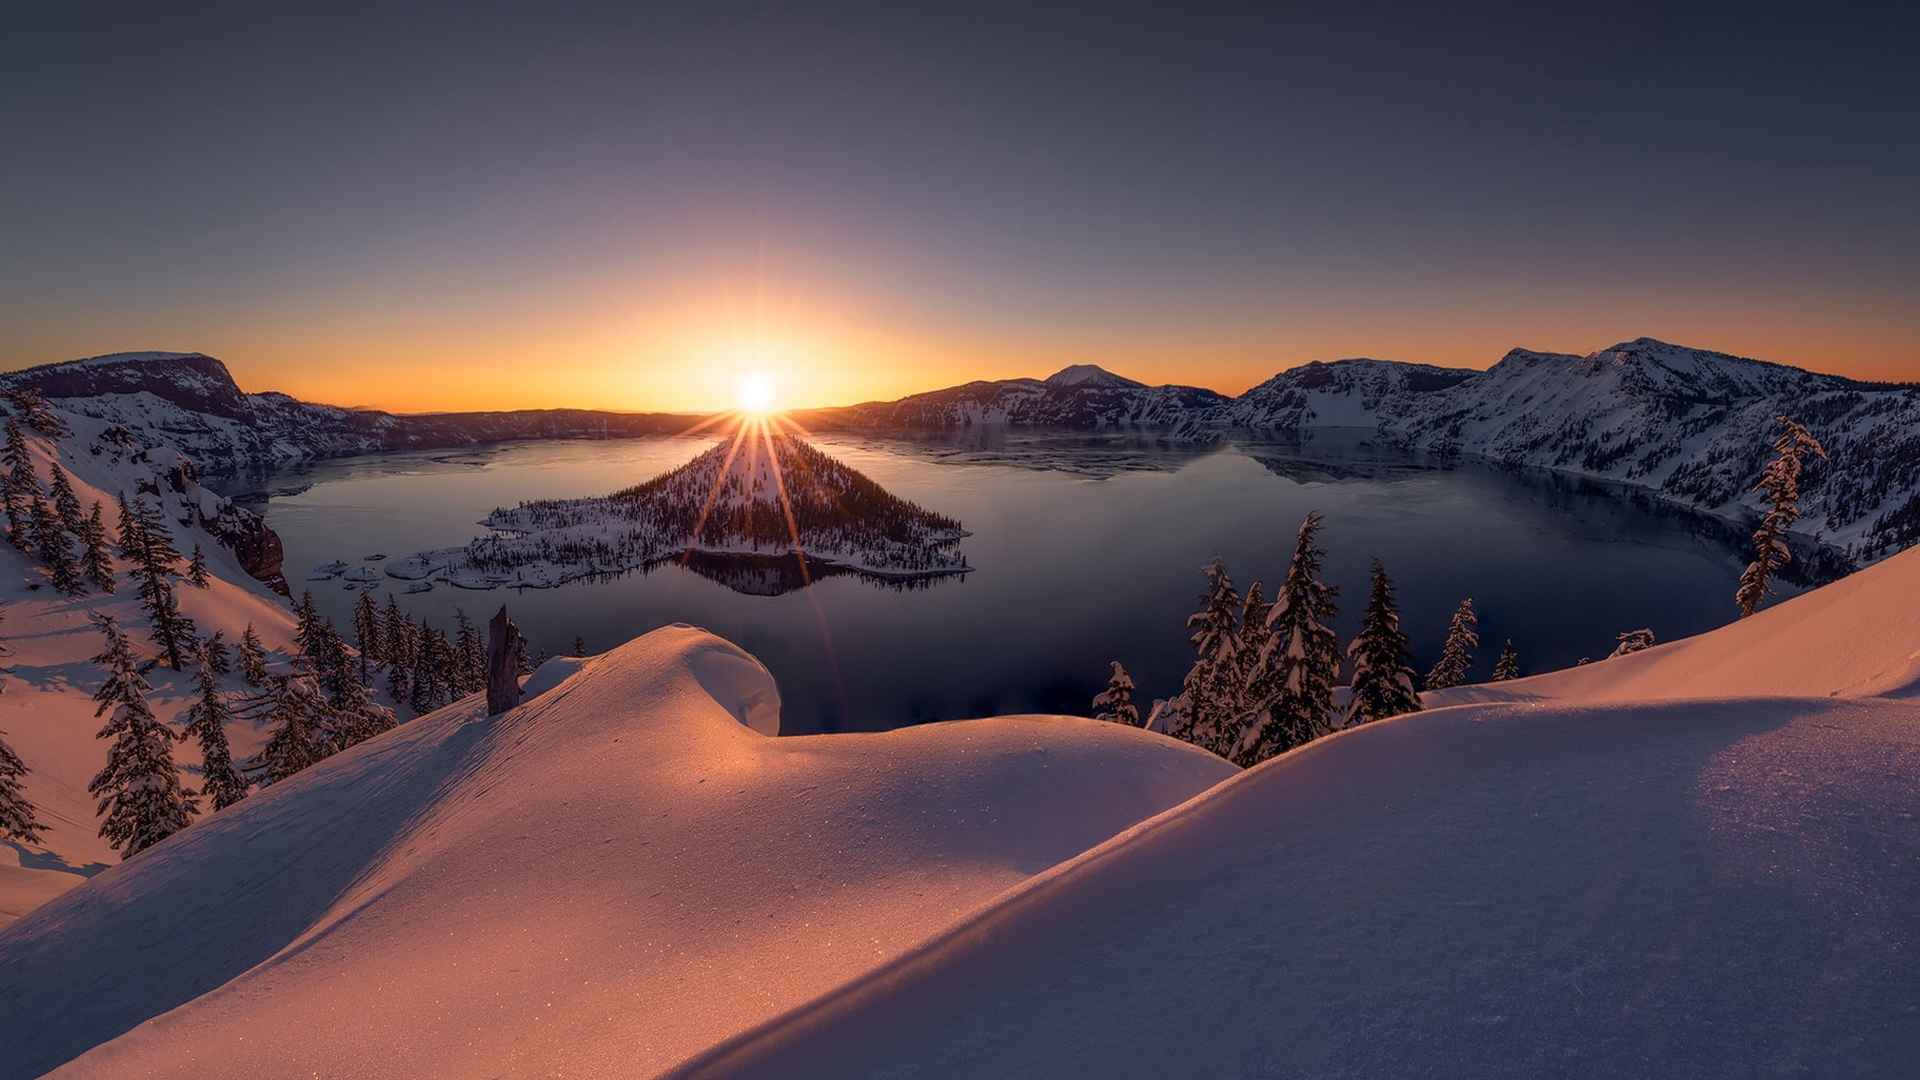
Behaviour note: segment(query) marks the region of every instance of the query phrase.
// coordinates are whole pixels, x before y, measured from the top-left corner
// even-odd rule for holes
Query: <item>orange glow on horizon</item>
[[[1920,329],[1898,297],[1824,301],[1822,321],[1807,320],[1808,298],[1585,296],[1555,306],[1503,295],[1496,320],[1486,298],[1462,297],[1458,304],[1357,293],[1216,299],[1177,296],[1136,310],[962,316],[847,286],[810,292],[718,287],[708,282],[658,284],[640,305],[613,284],[488,307],[425,311],[353,295],[290,310],[234,312],[229,320],[131,314],[88,325],[83,338],[25,334],[0,345],[0,367],[12,368],[114,351],[154,348],[205,352],[224,360],[244,391],[278,390],[309,401],[410,412],[571,407],[703,415],[740,408],[746,382],[766,378],[765,407],[795,410],[887,400],[980,379],[1043,377],[1072,363],[1093,363],[1148,384],[1179,383],[1235,394],[1300,363],[1361,355],[1484,370],[1514,346],[1582,354],[1643,335],[1857,378],[1920,380]]]

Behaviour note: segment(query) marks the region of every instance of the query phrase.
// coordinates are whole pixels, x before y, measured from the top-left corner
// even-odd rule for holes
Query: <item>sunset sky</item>
[[[558,22],[532,8],[270,17],[236,5],[227,16],[13,11],[0,44],[8,92],[0,100],[0,368],[129,349],[201,350],[225,359],[245,388],[397,410],[554,406],[689,410],[724,406],[743,373],[766,371],[786,406],[843,403],[1093,361],[1138,378],[1240,390],[1292,364],[1359,354],[1484,368],[1513,345],[1582,353],[1640,334],[1860,376],[1920,379],[1920,99],[1913,74],[1920,24],[1910,12],[1772,14],[1744,4],[1709,15],[1636,14],[1608,4],[1569,16],[1527,7],[1469,15],[1350,3],[1246,18],[1175,13],[1122,21],[1110,6],[1024,17],[800,6],[669,17],[632,4]]]

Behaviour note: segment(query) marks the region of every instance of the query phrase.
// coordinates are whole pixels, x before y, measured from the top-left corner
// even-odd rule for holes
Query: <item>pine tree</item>
[[[82,572],[89,583],[102,592],[110,594],[115,591],[116,582],[111,559],[108,553],[108,538],[100,504],[97,500],[77,533],[83,549],[81,561]]]
[[[1260,656],[1264,653],[1268,638],[1267,619],[1271,611],[1271,605],[1265,598],[1261,581],[1255,578],[1249,586],[1245,595],[1238,620],[1240,640],[1240,678],[1246,705],[1250,709],[1260,704],[1252,698],[1252,682],[1258,672]]]
[[[47,550],[56,545],[64,545],[64,535],[60,529],[57,517],[39,492],[35,491],[29,499],[27,518],[28,522],[26,540],[28,549],[43,559]]]
[[[208,663],[216,676],[226,676],[232,672],[232,650],[224,640],[224,629],[213,633],[201,644]]]
[[[1228,754],[1242,710],[1243,689],[1238,618],[1241,601],[1220,559],[1213,560],[1201,569],[1208,583],[1199,608],[1186,622],[1195,659],[1183,683],[1179,709],[1169,733],[1219,754]]]
[[[83,525],[82,508],[66,472],[57,462],[50,466],[50,483],[49,492],[55,514],[66,531],[79,533]]]
[[[1510,639],[1507,639],[1494,667],[1491,681],[1495,682],[1512,680],[1520,676],[1518,657]]]
[[[39,493],[39,483],[23,433],[18,423],[10,416],[5,423],[6,440],[4,454],[0,456],[6,468],[0,476],[0,501],[3,501],[8,520],[8,538],[17,548],[30,551],[28,504]]]
[[[1774,444],[1776,456],[1764,471],[1754,490],[1762,494],[1769,507],[1752,537],[1756,557],[1744,570],[1739,580],[1735,597],[1742,618],[1754,615],[1769,594],[1771,579],[1792,560],[1787,534],[1798,518],[1799,480],[1806,454],[1826,458],[1825,448],[1801,425],[1786,416],[1777,417],[1783,431]]]
[[[294,641],[297,651],[316,658],[325,650],[323,633],[320,629],[321,620],[311,590],[303,590],[303,594],[294,611],[296,622]]]
[[[1657,643],[1652,629],[1643,628],[1625,632],[1617,635],[1617,648],[1610,654],[1609,658],[1624,656],[1653,647]]]
[[[1315,511],[1303,520],[1288,570],[1267,618],[1268,635],[1248,693],[1258,704],[1235,748],[1234,760],[1243,765],[1253,765],[1332,731],[1333,690],[1342,664],[1338,641],[1330,626],[1335,618],[1337,590],[1320,578],[1324,554],[1316,543],[1323,518]]]
[[[40,844],[47,825],[38,818],[35,806],[26,798],[23,781],[29,770],[0,733],[0,841],[11,841],[26,844]]]
[[[1370,595],[1359,633],[1349,646],[1348,653],[1352,666],[1347,722],[1350,726],[1419,710],[1421,701],[1415,690],[1416,674],[1410,662],[1408,637],[1401,628],[1391,582],[1379,559],[1372,562]]]
[[[73,596],[85,594],[86,588],[79,568],[74,562],[66,535],[55,516],[37,493],[32,500],[31,519],[38,556],[47,569],[52,585],[63,594]]]
[[[515,670],[518,675],[524,677],[532,674],[535,667],[529,656],[525,636],[515,636],[514,641],[514,647],[513,657],[515,665]],[[482,689],[486,688],[483,681]]]
[[[452,659],[454,668],[448,682],[455,696],[462,696],[486,686],[486,669],[485,648],[474,625],[462,611],[457,608],[455,614],[457,629]]]
[[[1133,700],[1134,682],[1119,661],[1112,661],[1109,682],[1103,691],[1092,700],[1092,708],[1095,719],[1119,723],[1136,727],[1140,725],[1139,712]]]
[[[242,676],[248,686],[256,688],[265,688],[269,681],[265,658],[265,650],[251,622],[244,629],[242,640],[238,649]]]
[[[350,678],[343,686],[337,696],[330,696],[329,702],[332,712],[332,725],[328,732],[330,753],[344,750],[395,726],[395,716],[391,710],[373,700],[367,686]]]
[[[203,589],[208,588],[210,584],[210,577],[201,546],[197,542],[192,551],[187,570],[186,578],[193,586]]]
[[[196,676],[199,698],[186,710],[184,736],[197,738],[202,754],[202,794],[211,801],[211,810],[216,812],[236,803],[246,796],[249,785],[234,766],[226,730],[235,715],[230,702],[218,687],[218,675],[211,658],[211,647],[204,647]]]
[[[48,404],[42,392],[36,387],[29,386],[6,390],[4,397],[22,417],[29,428],[51,437],[64,437],[68,432],[67,426]]]
[[[12,841],[28,844],[40,844],[45,825],[37,816],[36,807],[25,797],[23,781],[29,770],[0,733],[0,841]],[[0,659],[11,656],[11,648],[0,640]],[[4,665],[0,665],[0,674],[10,673]],[[4,621],[4,609],[0,607],[0,621]],[[0,682],[0,691],[4,691],[4,682]]]
[[[191,793],[181,786],[172,754],[173,733],[154,716],[144,694],[151,688],[139,672],[128,639],[111,616],[96,614],[93,620],[106,639],[106,649],[92,660],[105,671],[106,681],[94,695],[97,716],[109,717],[97,737],[114,739],[105,765],[89,784],[89,791],[100,798],[97,812],[103,817],[99,834],[128,858],[186,827],[199,808]]]
[[[117,496],[118,531],[117,542],[118,551],[122,558],[130,562],[137,561],[146,544],[141,532],[143,519],[131,506],[124,492],[119,492]]]
[[[587,654],[584,638],[580,636],[576,636],[573,643],[573,647],[572,656],[584,658]]]
[[[264,784],[278,783],[328,756],[335,720],[332,710],[313,677],[309,663],[302,657],[295,657],[293,673],[273,678],[270,689],[254,713],[254,718],[272,726],[272,733],[258,756]]]
[[[1478,643],[1477,618],[1470,597],[1463,599],[1453,615],[1440,658],[1425,678],[1425,689],[1430,691],[1450,688],[1464,683],[1470,670]]]
[[[363,682],[371,680],[371,665],[386,660],[384,644],[381,633],[381,620],[370,592],[363,592],[357,597],[354,614],[355,643],[359,656],[360,677]]]
[[[420,630],[411,682],[410,704],[417,715],[430,712],[447,703],[447,668],[450,662],[444,645],[445,635],[423,624]]]

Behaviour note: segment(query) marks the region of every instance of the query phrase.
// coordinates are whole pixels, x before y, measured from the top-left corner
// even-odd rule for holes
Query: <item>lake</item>
[[[1302,516],[1321,511],[1328,578],[1342,591],[1338,629],[1345,640],[1357,627],[1371,558],[1381,557],[1393,577],[1421,671],[1434,660],[1455,604],[1472,595],[1481,621],[1475,677],[1485,678],[1504,639],[1512,639],[1529,674],[1607,655],[1618,632],[1648,626],[1665,642],[1730,621],[1735,580],[1746,558],[1740,529],[1630,491],[1539,472],[1410,455],[1353,432],[1323,432],[1295,444],[1244,438],[1207,446],[1168,445],[1147,437],[1037,431],[992,431],[913,439],[825,435],[813,442],[899,496],[958,519],[974,534],[960,545],[975,571],[905,590],[838,575],[781,595],[747,595],[679,564],[546,590],[467,591],[444,585],[412,595],[391,579],[374,588],[383,605],[390,590],[411,613],[451,629],[455,608],[482,622],[504,601],[536,651],[568,652],[577,634],[596,653],[667,622],[699,624],[755,653],[779,680],[785,733],[882,729],[929,721],[1018,712],[1084,712],[1116,658],[1134,674],[1142,707],[1177,690],[1190,658],[1183,622],[1196,606],[1206,560],[1222,556],[1237,587],[1281,579]],[[476,523],[491,510],[527,499],[602,495],[678,466],[715,442],[714,438],[660,437],[602,441],[553,441],[339,459],[223,485],[263,511],[286,545],[286,576],[344,630],[358,594],[339,581],[303,581],[317,564],[455,545],[485,531]]]

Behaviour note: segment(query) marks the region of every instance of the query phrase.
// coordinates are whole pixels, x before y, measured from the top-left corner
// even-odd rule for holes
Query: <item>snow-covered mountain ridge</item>
[[[229,472],[395,449],[431,449],[519,439],[613,437],[683,431],[690,421],[684,416],[575,409],[555,409],[403,414],[309,403],[278,392],[242,392],[221,360],[199,353],[129,352],[38,366],[0,375],[0,389],[33,387],[68,410],[136,430],[187,453],[206,472]]]
[[[1420,451],[1470,454],[1510,465],[1544,468],[1644,487],[1683,505],[1737,519],[1759,504],[1749,490],[1767,456],[1779,415],[1790,415],[1807,426],[1829,451],[1828,461],[1811,463],[1804,477],[1801,532],[1867,562],[1920,540],[1920,385],[1872,383],[1642,338],[1583,356],[1514,349],[1485,372],[1372,359],[1313,362],[1286,370],[1234,398],[1188,387],[1090,386],[1023,380],[978,382],[903,399],[807,414],[809,426],[879,429],[956,428],[988,424],[1157,429],[1177,439],[1218,438],[1240,428],[1308,435],[1316,428],[1367,428],[1389,441]]]
[[[1365,428],[1412,450],[1470,454],[1510,465],[1545,468],[1646,488],[1680,504],[1739,520],[1758,505],[1749,489],[1765,458],[1777,416],[1792,415],[1827,446],[1829,460],[1810,463],[1803,484],[1802,532],[1865,563],[1920,540],[1920,386],[1865,382],[1641,337],[1585,356],[1514,349],[1485,372],[1366,358],[1313,363],[1287,369],[1235,398],[1192,386],[1146,386],[1090,364],[1070,366],[1048,378],[978,381],[898,399],[798,414],[809,429],[916,431],[1006,425],[1145,431],[1176,442],[1213,441],[1243,428],[1306,435],[1319,427]],[[219,360],[193,353],[128,353],[32,368],[0,377],[0,386],[34,385],[68,409],[116,423],[182,450],[211,472],[390,449],[453,446],[521,438],[619,436],[683,430],[687,418],[571,409],[406,415],[311,404],[276,393],[242,393]]]

